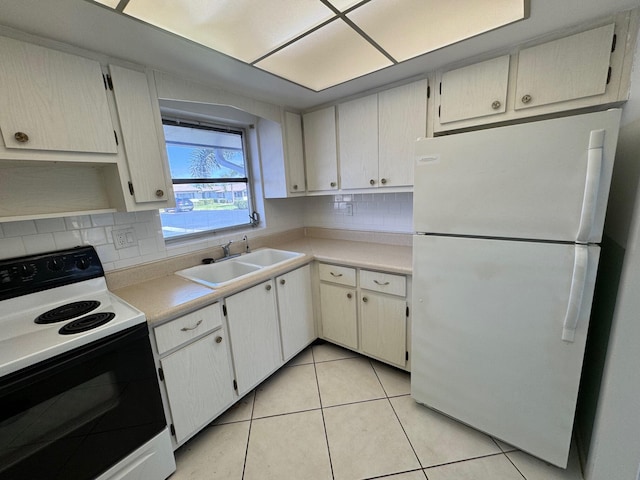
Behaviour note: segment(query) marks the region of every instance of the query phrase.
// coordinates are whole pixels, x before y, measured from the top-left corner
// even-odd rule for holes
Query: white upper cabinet
[[[299,114],[288,112],[284,112],[284,135],[285,155],[287,171],[287,184],[288,192],[292,194],[302,193],[306,190],[305,185],[304,154],[302,131],[302,119]]]
[[[454,121],[504,113],[506,109],[509,72],[509,55],[500,57],[443,73],[439,87],[440,108],[439,115],[440,123],[448,123]]]
[[[111,65],[110,71],[126,157],[132,193],[136,203],[160,202],[172,199],[173,194],[163,133],[158,112],[154,111],[157,106],[157,98],[152,97],[146,73]]]
[[[516,110],[603,94],[606,89],[615,25],[611,24],[605,26],[522,50],[518,54],[518,71],[516,83],[516,100],[514,106]]]
[[[329,191],[338,189],[337,147],[336,138],[336,130],[335,107],[332,106],[311,112],[303,115],[304,148],[307,177],[307,190],[311,192],[318,191]]]
[[[378,95],[372,95],[344,103],[338,105],[338,147],[340,159],[340,167],[341,189],[367,188],[378,185]]]
[[[380,186],[390,187],[413,186],[413,179],[414,146],[416,138],[427,136],[427,99],[428,81],[425,79],[378,93],[379,163]]]
[[[6,149],[44,150],[116,154],[117,147],[100,64],[96,61],[0,36],[0,128]]]

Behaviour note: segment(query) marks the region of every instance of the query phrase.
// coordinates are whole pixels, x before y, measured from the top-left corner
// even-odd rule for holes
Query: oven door
[[[0,479],[74,479],[78,480],[93,479],[162,431],[166,425],[148,334],[148,326],[144,323],[14,373],[0,379]]]

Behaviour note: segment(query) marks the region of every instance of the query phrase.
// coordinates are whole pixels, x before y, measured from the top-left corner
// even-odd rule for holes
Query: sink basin
[[[257,265],[253,265],[242,263],[238,261],[227,261],[225,262],[197,266],[176,272],[176,274],[191,280],[208,286],[219,287],[259,270],[261,267]]]
[[[272,266],[288,260],[302,256],[302,253],[266,248],[241,256],[238,260],[244,263],[256,265],[263,267]]]
[[[229,284],[241,278],[247,277],[262,270],[277,266],[280,264],[303,255],[302,253],[266,248],[230,259],[220,262],[192,267],[182,270],[176,272],[177,275],[213,288],[219,288]]]

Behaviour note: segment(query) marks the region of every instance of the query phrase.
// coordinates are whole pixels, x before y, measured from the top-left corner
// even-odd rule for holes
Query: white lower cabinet
[[[364,353],[401,367],[405,367],[406,357],[406,302],[404,298],[363,291],[361,295],[360,315],[361,319],[361,348]]]
[[[279,317],[280,321],[280,330],[282,343],[283,359],[286,362],[312,342],[316,337],[313,313],[313,304],[311,286],[311,267],[307,265],[298,269],[280,276],[276,278]]]
[[[234,362],[238,393],[241,397],[283,364],[281,349],[276,302],[276,293],[272,279],[226,298],[225,302]]]
[[[180,443],[204,426],[224,410],[233,400],[233,390],[230,366],[228,359],[226,333],[220,329],[162,359],[160,363],[164,374],[165,382],[175,433],[176,442]]]
[[[324,338],[353,349],[358,349],[357,334],[357,319],[356,292],[355,288],[347,287],[325,283],[321,283],[320,288],[320,300],[322,319],[322,326]]]

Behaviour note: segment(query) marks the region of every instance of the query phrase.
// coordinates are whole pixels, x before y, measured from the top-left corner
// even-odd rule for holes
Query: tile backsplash
[[[95,247],[106,271],[129,267],[213,247],[230,240],[238,242],[246,231],[165,246],[161,228],[160,215],[157,210],[132,213],[112,213],[53,218],[0,223],[0,258],[9,258],[90,244]],[[412,229],[412,193],[372,193],[368,194],[346,194],[292,199],[270,200],[265,202],[267,228],[256,231],[248,231],[249,236],[274,233],[300,227],[316,227],[383,232],[411,233]],[[134,246],[120,249],[115,248],[112,231],[132,228],[136,241]]]

